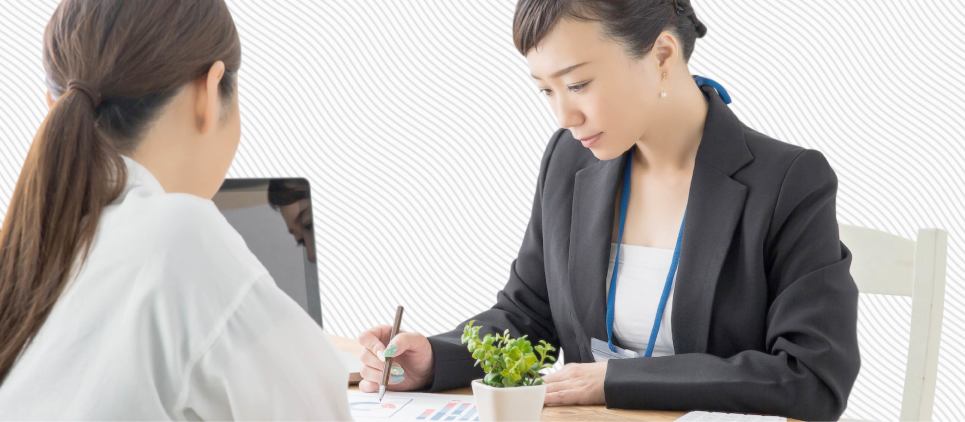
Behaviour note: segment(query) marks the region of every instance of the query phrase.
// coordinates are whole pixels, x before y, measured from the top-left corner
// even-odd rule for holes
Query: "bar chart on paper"
[[[382,421],[386,420],[405,421],[470,421],[475,422],[479,420],[478,414],[472,396],[463,395],[417,393],[401,393],[391,392],[386,395],[380,404],[376,394],[356,392],[348,392],[349,405],[353,418],[358,421]]]
[[[453,421],[479,421],[474,404],[469,402],[461,401],[450,401],[444,405],[441,409],[435,409],[429,408],[424,410],[415,420],[436,421],[434,420]]]

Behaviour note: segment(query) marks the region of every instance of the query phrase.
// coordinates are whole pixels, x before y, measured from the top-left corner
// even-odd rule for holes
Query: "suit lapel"
[[[673,313],[671,317],[675,353],[705,353],[707,349],[715,294],[723,265],[742,215],[747,194],[747,187],[730,176],[753,160],[744,138],[743,126],[711,87],[702,87],[708,102],[708,112],[700,145],[698,149],[688,202],[686,226],[684,230],[680,261],[674,293]]]
[[[665,317],[671,317],[674,348],[676,353],[706,352],[714,297],[723,264],[742,213],[746,196],[746,186],[706,166],[695,166],[687,210],[687,215],[673,300],[673,314]]]
[[[614,159],[596,163],[576,173],[575,180],[568,267],[569,280],[574,306],[575,316],[587,335],[601,339],[606,339],[605,322],[606,303],[605,280],[609,258],[611,233],[614,222],[614,199],[618,189],[618,183],[623,173],[623,159]],[[585,361],[593,361],[588,347],[583,353]]]

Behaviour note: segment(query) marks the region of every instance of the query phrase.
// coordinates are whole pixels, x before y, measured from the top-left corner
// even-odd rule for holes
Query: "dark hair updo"
[[[516,48],[524,55],[537,46],[561,19],[568,18],[585,21],[596,21],[601,23],[606,35],[624,44],[627,48],[629,53],[638,58],[649,52],[659,34],[665,30],[672,30],[682,43],[684,59],[689,60],[694,48],[696,39],[704,36],[707,30],[705,25],[698,19],[689,0],[520,0],[517,4],[513,26],[513,37]]]

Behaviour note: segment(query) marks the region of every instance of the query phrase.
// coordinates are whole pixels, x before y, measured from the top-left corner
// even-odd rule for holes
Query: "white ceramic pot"
[[[478,379],[471,383],[479,417],[481,422],[528,421],[538,421],[542,411],[546,388],[545,384],[532,386],[498,388],[489,386]]]

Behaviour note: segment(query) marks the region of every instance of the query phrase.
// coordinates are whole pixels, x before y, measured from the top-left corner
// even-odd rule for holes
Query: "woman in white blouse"
[[[58,7],[45,32],[44,63],[50,88],[49,112],[30,148],[0,235],[0,419],[348,419],[346,392],[347,374],[318,326],[275,283],[210,201],[226,174],[241,135],[235,80],[241,57],[238,35],[225,2],[161,0],[147,2],[66,0]]]

